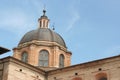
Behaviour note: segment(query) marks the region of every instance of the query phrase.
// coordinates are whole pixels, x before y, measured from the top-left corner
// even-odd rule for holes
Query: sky
[[[0,0],[0,46],[10,49],[12,51],[1,55],[0,54],[0,58],[13,55],[13,53],[12,49],[17,46],[19,42],[24,35],[26,33],[37,28],[38,28],[38,18],[43,14],[42,12],[45,5],[46,12],[47,10],[46,14],[50,20],[50,24],[49,26],[51,29],[54,24],[55,30],[55,32],[59,33],[62,36],[66,43],[68,50],[72,52],[71,65],[72,63],[72,65],[91,61],[105,58],[113,56],[120,55],[120,0]]]

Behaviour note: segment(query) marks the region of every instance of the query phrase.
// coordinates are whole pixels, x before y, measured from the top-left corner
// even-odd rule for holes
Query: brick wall
[[[61,69],[50,71],[52,72],[49,72],[48,80],[73,80],[75,79],[78,80],[76,79],[81,80],[98,80],[98,76],[95,75],[99,75],[101,72],[101,75],[106,76],[107,76],[107,80],[120,80],[120,75],[119,77],[120,73],[120,56],[119,58],[115,58],[107,60],[102,61],[98,61],[90,63],[79,65],[71,67]]]

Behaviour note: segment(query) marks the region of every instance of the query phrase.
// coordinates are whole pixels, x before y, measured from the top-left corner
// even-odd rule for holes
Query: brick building
[[[72,53],[68,50],[64,41],[62,37],[57,33],[53,30],[49,29],[49,20],[45,13],[47,12],[44,10],[43,9],[43,14],[38,20],[39,25],[37,29],[26,33],[21,40],[18,45],[18,46],[13,49],[14,55],[13,53],[13,57],[8,57],[0,59],[0,80],[89,80],[120,80],[120,75],[119,77],[120,71],[120,56],[115,56],[99,60],[89,62],[75,65],[71,65],[71,59]]]

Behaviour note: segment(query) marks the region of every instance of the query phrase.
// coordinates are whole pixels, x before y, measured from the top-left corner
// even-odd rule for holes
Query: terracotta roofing
[[[45,41],[55,42],[61,45],[66,48],[66,45],[63,39],[59,34],[48,28],[39,28],[35,30],[33,30],[31,31],[26,33],[23,37],[19,43],[20,44],[32,41],[32,40]]]

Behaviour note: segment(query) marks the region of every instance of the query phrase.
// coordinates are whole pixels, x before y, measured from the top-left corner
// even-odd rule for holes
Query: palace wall
[[[107,78],[107,80],[120,80],[120,57],[116,57],[118,58],[113,58],[104,60],[100,60],[86,63],[75,65],[77,66],[71,66],[66,68],[55,70],[48,72],[48,80],[98,80],[99,76],[100,77],[106,76]]]

